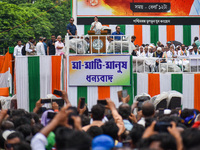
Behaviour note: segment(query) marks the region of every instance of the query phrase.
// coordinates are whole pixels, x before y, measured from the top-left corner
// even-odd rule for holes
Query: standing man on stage
[[[17,46],[15,46],[14,50],[14,54],[12,55],[17,56],[22,56],[22,50],[23,46],[22,45],[21,40],[18,40],[17,42]]]
[[[73,38],[73,34],[75,37],[77,34],[77,29],[75,25],[73,24],[74,20],[74,18],[70,18],[70,22],[67,26],[67,32],[70,36],[70,40],[71,39]]]
[[[116,26],[116,31],[111,34],[114,35],[123,35],[125,34],[119,31],[121,30],[120,26]],[[119,41],[120,39],[121,41],[122,36],[114,36],[114,39]],[[113,37],[111,37],[111,40],[113,40]]]
[[[53,35],[52,34],[51,39],[48,44],[47,47],[47,55],[55,55],[55,44],[56,40],[55,39],[55,35]]]

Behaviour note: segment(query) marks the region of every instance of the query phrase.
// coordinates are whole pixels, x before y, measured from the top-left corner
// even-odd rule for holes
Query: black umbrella
[[[182,43],[178,41],[173,41],[172,40],[173,44],[175,45],[175,47],[179,45],[180,45],[181,47]],[[172,41],[170,41],[169,41],[166,43],[170,42]]]

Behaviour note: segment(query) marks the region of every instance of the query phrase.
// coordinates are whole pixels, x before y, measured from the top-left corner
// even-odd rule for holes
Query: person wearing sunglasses
[[[116,31],[111,34],[114,35],[125,35],[121,32],[119,31],[121,30],[120,26],[116,26]],[[123,36],[114,36],[114,40],[116,40],[120,41],[122,37]],[[113,40],[113,36],[111,36],[111,40]]]
[[[74,38],[72,37],[75,36],[77,35],[77,29],[73,22],[74,22],[74,18],[70,18],[70,22],[67,26],[67,32],[70,36],[70,39]]]

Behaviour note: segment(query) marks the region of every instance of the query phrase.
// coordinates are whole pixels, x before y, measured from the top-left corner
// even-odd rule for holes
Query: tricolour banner
[[[91,55],[85,55],[83,56],[70,56],[69,59],[69,86],[97,86],[95,85],[102,86],[125,86],[123,85],[129,86],[130,84],[130,55],[100,55],[102,56],[96,55],[97,56]]]

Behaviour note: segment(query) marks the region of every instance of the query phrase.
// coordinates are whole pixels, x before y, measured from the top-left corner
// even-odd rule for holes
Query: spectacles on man
[[[116,28],[119,29],[121,28]]]
[[[73,21],[75,20],[71,20],[69,21]]]

